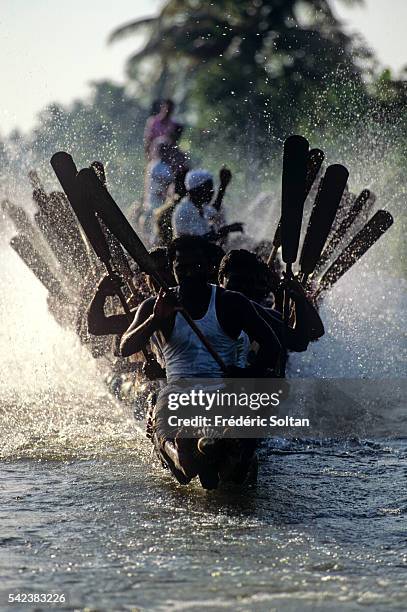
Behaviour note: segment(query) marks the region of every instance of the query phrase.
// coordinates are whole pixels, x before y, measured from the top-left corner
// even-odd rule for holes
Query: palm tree
[[[137,20],[118,27],[108,39],[113,42],[129,35],[144,33],[145,41],[141,49],[129,58],[127,66],[128,76],[139,84],[140,91],[147,89],[153,97],[172,94],[180,100],[186,99],[202,114],[208,106],[223,119],[232,118],[240,127],[246,118],[261,128],[272,118],[274,123],[287,109],[287,101],[294,105],[300,102],[305,92],[328,86],[333,79],[340,79],[364,91],[362,71],[358,64],[358,59],[371,60],[369,52],[352,37],[344,33],[327,0],[219,0],[212,2],[201,0],[166,0],[157,16]]]

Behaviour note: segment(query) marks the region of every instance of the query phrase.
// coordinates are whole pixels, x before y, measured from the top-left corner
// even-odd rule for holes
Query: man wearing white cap
[[[176,206],[172,219],[172,229],[174,238],[184,235],[197,235],[206,237],[212,240],[224,237],[231,232],[239,231],[243,231],[243,227],[241,223],[236,223],[219,227],[221,223],[220,212],[210,205],[214,192],[214,183],[212,174],[206,170],[202,169],[188,171],[185,178],[185,185],[188,195]]]

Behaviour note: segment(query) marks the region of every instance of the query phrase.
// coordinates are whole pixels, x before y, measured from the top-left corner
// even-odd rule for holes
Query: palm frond
[[[156,17],[151,17],[139,19],[135,21],[130,22],[121,26],[113,31],[110,35],[108,39],[108,43],[110,44],[117,41],[122,39],[127,36],[132,35],[144,27],[149,27],[155,26],[160,17],[154,16]]]

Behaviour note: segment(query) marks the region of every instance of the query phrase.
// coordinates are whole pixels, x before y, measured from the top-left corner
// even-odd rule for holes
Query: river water
[[[129,409],[108,396],[95,363],[71,333],[61,331],[47,314],[44,291],[10,251],[3,250],[1,313],[3,324],[1,329],[0,516],[0,609],[7,609],[9,593],[63,593],[67,601],[51,606],[57,609],[126,610],[352,610],[406,610],[407,593],[407,479],[407,412],[398,400],[388,403],[380,432],[332,437],[273,438],[261,450],[259,479],[256,486],[205,493],[196,483],[184,488],[175,484],[153,459],[150,446]],[[399,279],[378,277],[376,270],[358,266],[344,278],[323,305],[322,313],[327,329],[326,336],[306,353],[291,358],[290,377],[312,376],[349,378],[382,379],[391,387],[392,379],[405,376],[405,345],[402,338],[407,301],[407,289]],[[13,603],[11,610],[48,609],[45,604]]]

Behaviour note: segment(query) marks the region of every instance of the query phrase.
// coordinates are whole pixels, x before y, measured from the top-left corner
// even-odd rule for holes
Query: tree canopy
[[[197,126],[210,128],[213,121],[226,124],[232,136],[243,129],[255,129],[259,137],[275,132],[280,134],[293,129],[306,116],[313,122],[313,108],[325,106],[324,116],[329,121],[332,110],[344,105],[342,98],[352,96],[352,107],[366,105],[367,92],[364,77],[373,67],[374,58],[357,38],[345,33],[327,0],[220,0],[213,2],[198,0],[166,0],[157,16],[133,21],[117,28],[110,37],[111,42],[133,34],[144,33],[144,45],[128,59],[127,68],[128,77],[138,84],[140,91],[148,90],[153,97],[172,95],[197,118]]]

